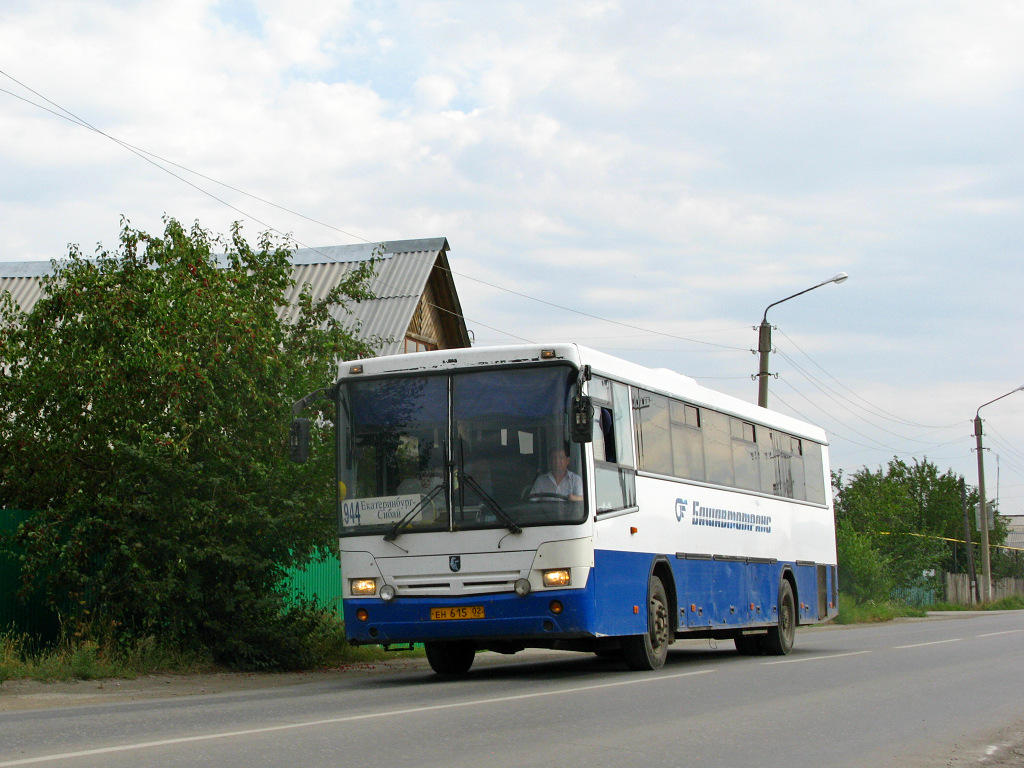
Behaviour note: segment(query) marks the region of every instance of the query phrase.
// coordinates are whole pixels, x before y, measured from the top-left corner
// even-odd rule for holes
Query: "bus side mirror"
[[[594,414],[594,406],[589,396],[584,395],[573,398],[570,416],[570,439],[576,443],[587,443],[592,441],[592,425]]]
[[[307,418],[294,418],[289,428],[288,451],[290,460],[297,463],[304,463],[309,459],[310,443],[310,427],[311,421]]]

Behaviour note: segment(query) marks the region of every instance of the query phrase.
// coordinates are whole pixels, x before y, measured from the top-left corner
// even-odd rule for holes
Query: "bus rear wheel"
[[[627,636],[622,639],[622,651],[628,666],[635,670],[655,670],[664,666],[667,656],[668,647],[672,641],[667,594],[663,584],[659,577],[652,575],[649,581],[647,623],[648,631],[642,635]]]
[[[471,667],[475,657],[475,646],[469,641],[429,641],[424,643],[425,654],[432,670],[438,675],[447,676],[457,676],[466,674]]]
[[[746,634],[739,633],[734,637],[734,641],[737,652],[741,655],[760,655],[764,649],[764,635]]]
[[[764,650],[769,655],[788,655],[793,648],[795,636],[796,616],[795,600],[792,587],[787,579],[783,579],[779,587],[778,618],[777,625],[769,629],[764,639]]]

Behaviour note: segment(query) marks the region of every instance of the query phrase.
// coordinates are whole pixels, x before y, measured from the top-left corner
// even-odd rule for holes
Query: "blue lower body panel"
[[[391,644],[437,640],[504,638],[543,643],[549,640],[587,636],[591,631],[595,601],[592,578],[585,589],[537,592],[524,597],[509,593],[452,598],[438,597],[397,598],[389,604],[377,599],[350,599],[343,602],[347,638],[354,643]],[[430,608],[483,606],[484,619],[430,620]],[[366,621],[360,621],[356,616],[358,609],[365,609],[368,615]],[[553,612],[550,607],[555,599],[563,606],[560,613]]]
[[[649,553],[621,552],[609,550],[595,550],[594,579],[599,597],[595,630],[602,635],[635,635],[647,632],[647,602],[648,582],[656,555]]]
[[[732,630],[772,626],[778,623],[777,605],[781,580],[787,571],[795,582],[796,606],[800,624],[815,623],[836,616],[835,600],[835,566],[747,560],[738,558],[690,557],[598,550],[595,554],[594,580],[597,588],[595,635],[629,635],[647,632],[646,608],[648,581],[658,559],[664,563],[659,570],[670,600],[677,607],[675,632],[720,632],[728,637]]]
[[[728,635],[734,630],[776,625],[779,585],[785,571],[791,572],[796,584],[796,604],[800,623],[813,623],[835,616],[836,607],[830,598],[823,612],[819,592],[835,593],[835,566],[828,566],[823,584],[818,569],[825,566],[732,559],[690,558],[683,556],[597,550],[592,573],[584,589],[536,592],[524,597],[509,593],[458,597],[400,597],[388,604],[376,598],[344,600],[344,614],[347,636],[352,643],[387,644],[459,639],[520,641],[525,645],[542,645],[562,639],[590,637],[637,635],[647,632],[648,581],[658,559],[670,602],[674,604],[676,633],[697,632]],[[482,606],[484,619],[431,620],[431,608],[450,608]],[[562,606],[561,612],[552,612],[551,603],[557,600]],[[361,608],[368,614],[362,622],[356,616]]]

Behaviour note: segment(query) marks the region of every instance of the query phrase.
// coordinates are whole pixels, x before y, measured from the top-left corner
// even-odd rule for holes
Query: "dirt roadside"
[[[1021,768],[1024,764],[1024,719],[1014,724],[994,730],[981,740],[971,741],[956,745],[949,756],[948,761],[941,764],[942,768]]]
[[[35,709],[130,702],[147,699],[183,697],[311,684],[356,676],[376,676],[429,668],[424,658],[397,658],[374,662],[356,663],[335,668],[291,673],[266,673],[222,672],[181,675],[149,675],[131,679],[120,678],[53,682],[41,682],[28,679],[7,680],[0,685],[0,712]]]

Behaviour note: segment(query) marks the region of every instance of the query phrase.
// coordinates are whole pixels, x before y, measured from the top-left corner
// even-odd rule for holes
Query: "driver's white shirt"
[[[572,496],[583,496],[582,477],[569,470],[560,482],[556,481],[553,475],[549,472],[537,478],[531,491],[532,494],[552,493],[567,497]]]

